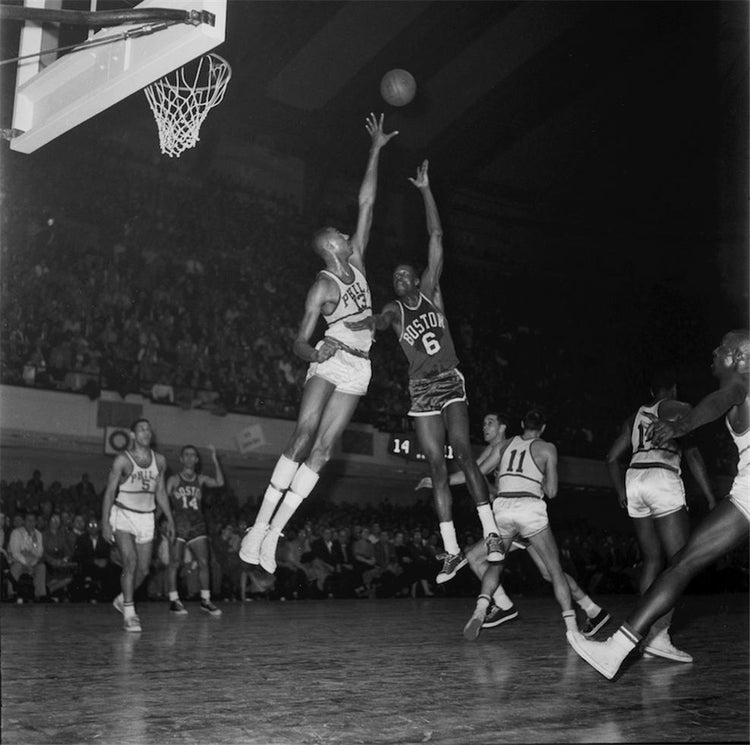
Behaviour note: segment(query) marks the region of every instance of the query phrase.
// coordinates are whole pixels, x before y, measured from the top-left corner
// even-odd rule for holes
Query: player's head
[[[497,412],[489,412],[484,416],[483,423],[483,434],[486,442],[491,442],[499,435],[504,434],[508,424],[507,418],[503,415]]]
[[[347,257],[351,255],[352,249],[349,239],[349,235],[343,233],[335,228],[328,226],[315,231],[312,241],[312,246],[315,252],[323,258],[333,255]]]
[[[750,372],[750,333],[746,329],[731,331],[724,335],[720,345],[714,350],[712,367],[714,374],[720,377],[731,372],[737,372],[743,374]]]
[[[655,370],[651,378],[650,390],[652,396],[656,398],[675,398],[677,394],[676,374],[674,370],[668,367],[663,367]]]
[[[537,408],[533,408],[527,412],[522,421],[522,425],[524,432],[537,432],[541,434],[544,430],[546,426],[546,418],[543,412]]]
[[[420,286],[420,278],[413,266],[406,264],[400,264],[394,269],[393,276],[393,285],[394,291],[397,297],[403,297],[415,294]]]
[[[195,468],[200,459],[198,449],[192,445],[186,445],[181,449],[180,458],[183,465],[188,468]]]
[[[133,438],[137,444],[147,447],[150,443],[152,438],[152,431],[149,419],[141,418],[134,421],[131,426],[130,429]]]

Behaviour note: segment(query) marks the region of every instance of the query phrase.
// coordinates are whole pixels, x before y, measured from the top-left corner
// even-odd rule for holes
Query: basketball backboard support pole
[[[57,137],[179,67],[220,45],[225,40],[227,0],[145,0],[136,6],[138,10],[167,8],[188,11],[192,10],[211,15],[214,24],[204,23],[194,25],[187,23],[175,24],[148,34],[127,36],[107,43],[81,47],[56,60],[30,77],[17,81],[12,124],[15,135],[10,142],[11,149],[23,153],[31,153]],[[89,38],[88,43],[132,32],[135,26],[127,24],[103,29]]]
[[[26,22],[22,28],[19,44],[19,56],[26,59],[19,60],[17,68],[16,88],[32,78],[57,59],[57,55],[53,53],[44,55],[41,51],[57,48],[59,35],[59,26],[52,24],[43,24],[31,22]],[[58,10],[62,8],[62,0],[25,0],[25,6],[49,10]]]

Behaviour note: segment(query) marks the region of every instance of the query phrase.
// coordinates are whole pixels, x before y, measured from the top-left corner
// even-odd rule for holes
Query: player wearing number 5
[[[651,387],[652,401],[642,406],[624,423],[620,434],[611,447],[607,457],[607,464],[622,507],[626,507],[633,524],[643,559],[643,567],[639,582],[639,593],[643,595],[668,562],[687,543],[689,528],[684,486],[681,477],[681,459],[683,454],[711,509],[715,503],[703,460],[697,448],[688,444],[684,451],[675,440],[660,446],[647,434],[655,417],[672,422],[692,409],[689,404],[676,400],[677,391],[674,376],[667,371],[660,371],[653,378]],[[652,625],[644,649],[650,654],[681,662],[692,662],[691,656],[673,646],[669,633],[672,610]],[[624,479],[620,467],[620,460],[630,452],[631,457]]]
[[[180,460],[182,467],[179,473],[171,476],[167,481],[166,488],[170,501],[175,523],[176,538],[170,547],[170,563],[168,573],[168,583],[170,606],[170,611],[177,615],[184,615],[188,613],[180,600],[177,585],[178,572],[183,560],[186,546],[188,546],[198,565],[201,600],[200,608],[213,616],[220,616],[222,611],[212,603],[210,589],[209,545],[206,523],[203,514],[203,487],[216,488],[224,485],[224,477],[214,447],[209,445],[215,473],[213,478],[198,472],[200,457],[197,447],[187,444],[181,451]]]
[[[396,334],[409,364],[410,416],[414,418],[416,434],[429,465],[435,505],[446,555],[442,569],[435,580],[440,584],[449,580],[468,562],[458,544],[452,517],[452,500],[445,457],[446,435],[453,450],[455,461],[465,475],[468,489],[476,505],[487,546],[489,561],[497,562],[503,559],[500,541],[490,505],[487,484],[474,458],[470,442],[468,408],[464,380],[458,369],[458,361],[446,317],[439,283],[443,266],[443,235],[437,207],[429,184],[428,163],[425,159],[410,182],[421,192],[424,203],[429,240],[428,265],[420,277],[411,265],[398,265],[393,274],[393,286],[397,299],[386,304],[380,314],[350,325],[351,329],[365,328],[386,329],[390,326]]]

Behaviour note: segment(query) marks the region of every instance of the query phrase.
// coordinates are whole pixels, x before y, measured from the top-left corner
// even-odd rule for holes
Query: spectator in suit
[[[54,512],[50,518],[47,530],[42,534],[44,552],[43,555],[47,570],[47,581],[49,594],[57,600],[57,593],[64,597],[68,587],[73,580],[76,566],[72,558],[74,551],[74,546],[71,533],[62,527],[60,515]]]
[[[332,594],[329,578],[334,574],[339,556],[334,554],[336,544],[331,529],[326,527],[322,531],[321,536],[314,539],[311,543],[312,560],[310,564],[310,569],[314,577],[315,586],[320,594]]]
[[[73,555],[77,568],[71,591],[73,599],[91,602],[112,600],[119,591],[119,568],[111,562],[111,545],[102,538],[99,521],[92,517],[86,525],[86,532],[77,539]]]
[[[32,578],[34,589],[34,599],[38,601],[45,599],[47,595],[46,582],[46,566],[43,559],[44,551],[42,534],[36,529],[36,515],[32,513],[27,513],[24,518],[23,525],[15,528],[11,534],[8,545],[8,554],[10,558],[10,573],[15,587],[17,588],[22,575],[28,575]]]

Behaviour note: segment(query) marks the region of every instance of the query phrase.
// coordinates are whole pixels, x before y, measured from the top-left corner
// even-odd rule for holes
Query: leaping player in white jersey
[[[568,634],[569,641],[577,653],[606,678],[613,678],[628,655],[639,644],[654,622],[671,610],[689,583],[696,575],[740,543],[747,541],[750,533],[750,334],[747,330],[735,330],[725,335],[713,354],[712,369],[719,382],[718,390],[708,395],[683,417],[673,422],[656,419],[647,433],[656,445],[664,447],[674,440],[726,414],[726,424],[738,450],[737,473],[728,496],[720,501],[697,526],[682,549],[675,555],[667,568],[653,582],[637,607],[615,633],[604,642],[593,642],[574,632]]]
[[[109,542],[115,542],[122,559],[121,587],[122,591],[113,601],[113,606],[124,616],[124,630],[132,632],[141,632],[141,625],[134,606],[134,593],[149,573],[155,528],[155,512],[157,503],[167,519],[167,534],[170,542],[174,539],[175,527],[165,486],[166,461],[164,457],[151,449],[152,432],[149,420],[139,419],[131,426],[132,448],[115,456],[104,494],[101,519],[102,537]]]
[[[380,151],[398,132],[384,133],[382,113],[379,119],[370,113],[365,125],[372,141],[366,171],[359,192],[359,213],[355,233],[351,237],[332,227],[323,228],[314,235],[312,245],[325,264],[307,295],[304,314],[294,344],[294,354],[310,363],[294,432],[273,471],[254,524],[243,537],[239,553],[241,559],[250,564],[258,564],[272,574],[276,568],[275,550],[283,529],[302,502],[315,487],[321,470],[330,459],[335,445],[351,419],[360,398],[366,393],[371,375],[369,355],[373,335],[370,330],[353,331],[345,325],[346,321],[357,321],[372,315],[371,293],[366,277],[364,257],[369,238],[377,187],[377,176]],[[329,324],[324,338],[312,347],[311,338],[321,315]]]
[[[681,477],[681,459],[683,455],[711,510],[715,503],[704,462],[698,449],[690,444],[684,449],[674,440],[658,445],[648,433],[654,417],[672,421],[689,413],[691,405],[677,400],[675,377],[669,370],[660,370],[652,378],[650,403],[642,406],[623,424],[621,432],[608,453],[607,464],[611,479],[618,494],[620,506],[626,508],[632,520],[643,560],[643,566],[639,581],[639,593],[643,595],[664,567],[667,562],[685,545],[690,534],[684,486]],[[692,656],[674,646],[669,633],[673,612],[671,611],[651,626],[643,648],[647,654],[685,663],[692,662]],[[630,463],[623,479],[620,460],[630,452]]]

